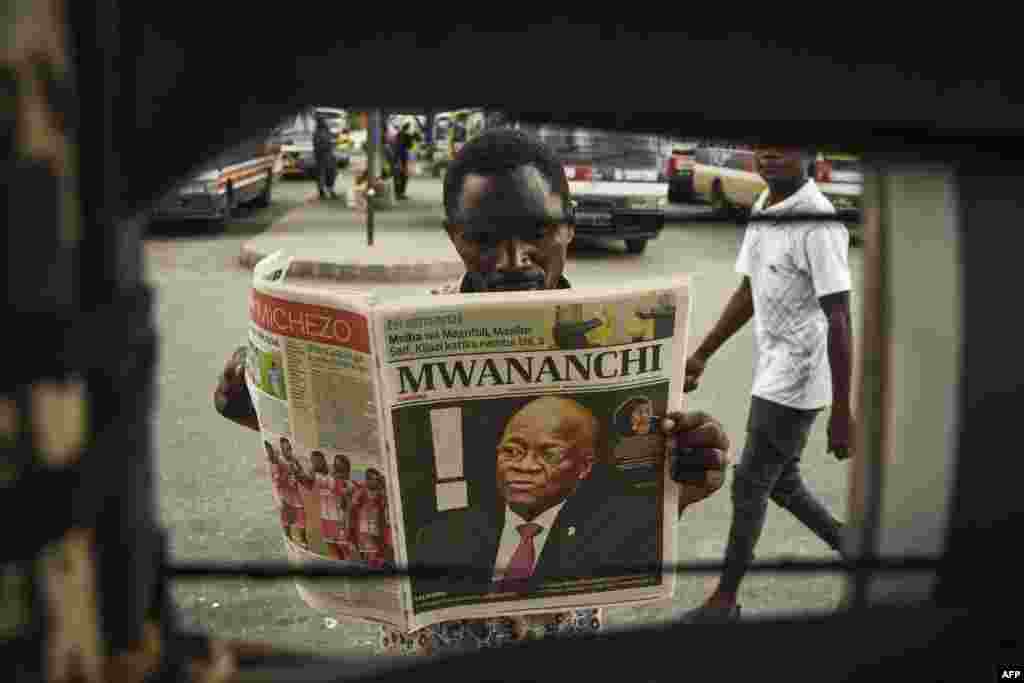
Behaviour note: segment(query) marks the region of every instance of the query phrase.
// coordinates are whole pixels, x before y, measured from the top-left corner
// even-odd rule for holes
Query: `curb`
[[[452,249],[450,256],[438,254],[434,259],[420,253],[419,258],[411,255],[405,258],[388,253],[384,248],[378,253],[363,253],[351,260],[320,260],[320,256],[312,256],[307,248],[304,256],[301,236],[298,246],[289,234],[291,228],[297,221],[302,210],[319,201],[315,190],[297,206],[276,220],[262,236],[243,242],[238,260],[239,266],[251,271],[258,262],[278,249],[273,238],[282,237],[282,249],[298,251],[289,270],[289,276],[344,282],[369,282],[374,283],[421,282],[451,280],[463,276],[466,267]]]

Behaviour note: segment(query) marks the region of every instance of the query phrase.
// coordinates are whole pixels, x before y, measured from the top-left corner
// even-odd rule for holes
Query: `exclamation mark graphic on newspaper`
[[[436,488],[437,510],[443,511],[468,507],[468,490],[464,476],[463,463],[462,413],[459,407],[432,410],[430,413],[436,474],[435,484]]]

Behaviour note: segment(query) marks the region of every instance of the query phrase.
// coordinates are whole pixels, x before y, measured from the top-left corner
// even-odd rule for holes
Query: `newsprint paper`
[[[323,282],[288,278],[289,259],[279,253],[266,258],[255,269],[251,298],[247,381],[258,415],[266,464],[289,557],[292,562],[368,568],[451,569],[449,574],[301,580],[296,583],[305,602],[334,614],[386,623],[410,632],[439,621],[671,600],[676,577],[662,568],[676,559],[677,488],[670,480],[664,442],[654,425],[668,412],[682,409],[682,382],[691,299],[687,278],[654,280],[613,288],[406,297],[385,302]]]

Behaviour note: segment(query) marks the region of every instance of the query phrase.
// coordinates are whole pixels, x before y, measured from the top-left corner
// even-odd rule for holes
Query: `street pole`
[[[381,129],[379,109],[374,109],[369,112],[368,121],[367,170],[368,177],[367,218],[367,242],[369,246],[373,246],[374,220],[374,209],[373,200],[375,196],[375,186],[377,163],[377,154],[381,143],[380,139]]]

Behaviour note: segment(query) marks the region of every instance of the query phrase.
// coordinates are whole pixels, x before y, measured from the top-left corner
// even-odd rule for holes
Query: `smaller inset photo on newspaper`
[[[643,489],[654,485],[646,473],[657,470],[661,464],[664,442],[660,432],[659,423],[665,414],[666,408],[661,392],[649,392],[641,390],[633,392],[616,409],[613,415],[611,440],[612,448],[612,463],[633,486]]]

